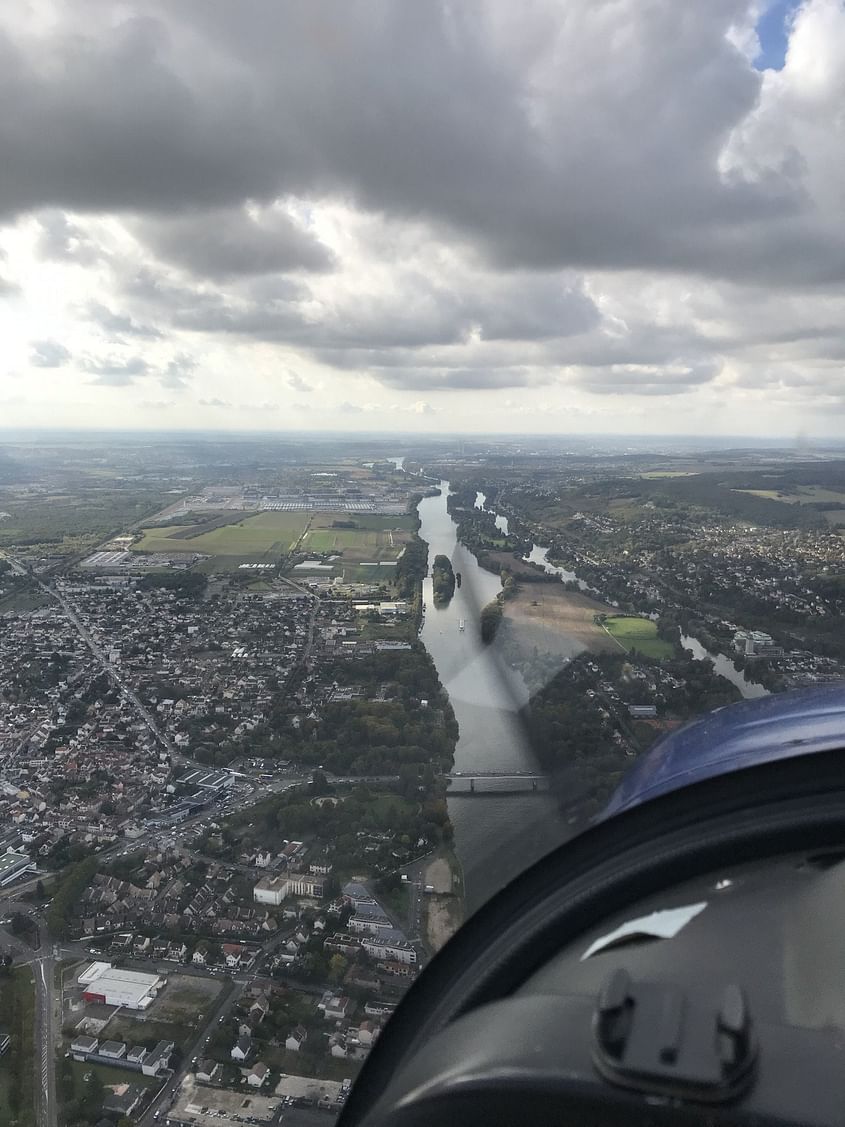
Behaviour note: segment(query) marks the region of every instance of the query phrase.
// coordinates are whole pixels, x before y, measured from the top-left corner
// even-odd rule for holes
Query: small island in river
[[[444,554],[437,554],[434,559],[432,569],[433,596],[436,605],[445,605],[452,599],[455,590],[456,580],[451,561]]]

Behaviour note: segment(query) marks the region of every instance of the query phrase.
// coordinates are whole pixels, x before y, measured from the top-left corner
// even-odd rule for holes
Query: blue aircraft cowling
[[[845,747],[845,682],[837,682],[741,702],[704,715],[665,737],[633,764],[596,821],[600,822],[666,793],[716,776],[782,759]]]

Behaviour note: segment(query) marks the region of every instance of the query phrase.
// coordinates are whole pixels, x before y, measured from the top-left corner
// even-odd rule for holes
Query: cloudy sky
[[[825,438],[845,434],[845,0],[360,0],[20,0],[0,10],[0,425],[745,434]]]

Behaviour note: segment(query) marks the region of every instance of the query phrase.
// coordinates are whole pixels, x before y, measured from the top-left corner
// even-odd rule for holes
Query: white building
[[[285,1048],[289,1051],[294,1051],[298,1052],[307,1039],[307,1032],[303,1026],[297,1026],[288,1036],[285,1042]]]
[[[276,906],[289,896],[301,896],[319,899],[324,896],[324,882],[320,877],[301,875],[289,875],[291,876],[269,877],[262,878],[254,887],[253,893],[255,902]]]
[[[165,985],[166,979],[162,976],[115,968],[108,963],[99,962],[91,964],[78,978],[79,983],[84,986],[83,995],[84,1001],[114,1006],[121,1006],[130,1009],[146,1009],[156,997],[160,989]]]
[[[348,919],[348,928],[355,933],[368,933],[376,935],[395,930],[392,921],[385,916],[375,915],[354,915]]]
[[[383,960],[390,960],[410,965],[417,963],[417,953],[411,944],[404,940],[390,940],[375,936],[363,936],[361,943],[362,949],[373,958]]]
[[[287,895],[288,879],[282,875],[278,877],[265,877],[258,881],[253,890],[254,901],[258,903],[278,906]]]

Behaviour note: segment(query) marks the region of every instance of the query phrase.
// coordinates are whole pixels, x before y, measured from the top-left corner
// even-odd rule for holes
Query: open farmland
[[[525,651],[529,652],[535,647],[539,650],[565,659],[573,657],[583,650],[599,653],[618,649],[615,643],[595,621],[596,614],[609,611],[607,606],[578,592],[568,591],[562,584],[550,582],[525,584],[514,599],[505,602],[505,617],[513,626],[513,635]]]
[[[185,538],[192,526],[181,524],[145,529],[143,537],[132,550],[146,552],[202,554],[225,558],[230,566],[243,561],[274,562],[295,544],[307,526],[308,514],[301,512],[285,512],[267,511]]]
[[[627,651],[635,650],[647,656],[657,658],[670,657],[674,651],[670,643],[657,637],[657,624],[647,619],[634,616],[612,615],[604,619],[604,628]]]
[[[310,556],[338,556],[333,562],[336,573],[345,573],[349,579],[350,570],[376,571],[382,569],[366,568],[368,564],[394,564],[413,535],[414,520],[410,517],[369,514],[322,513],[315,516],[301,541],[300,550]],[[371,580],[373,575],[367,574],[362,577]]]

